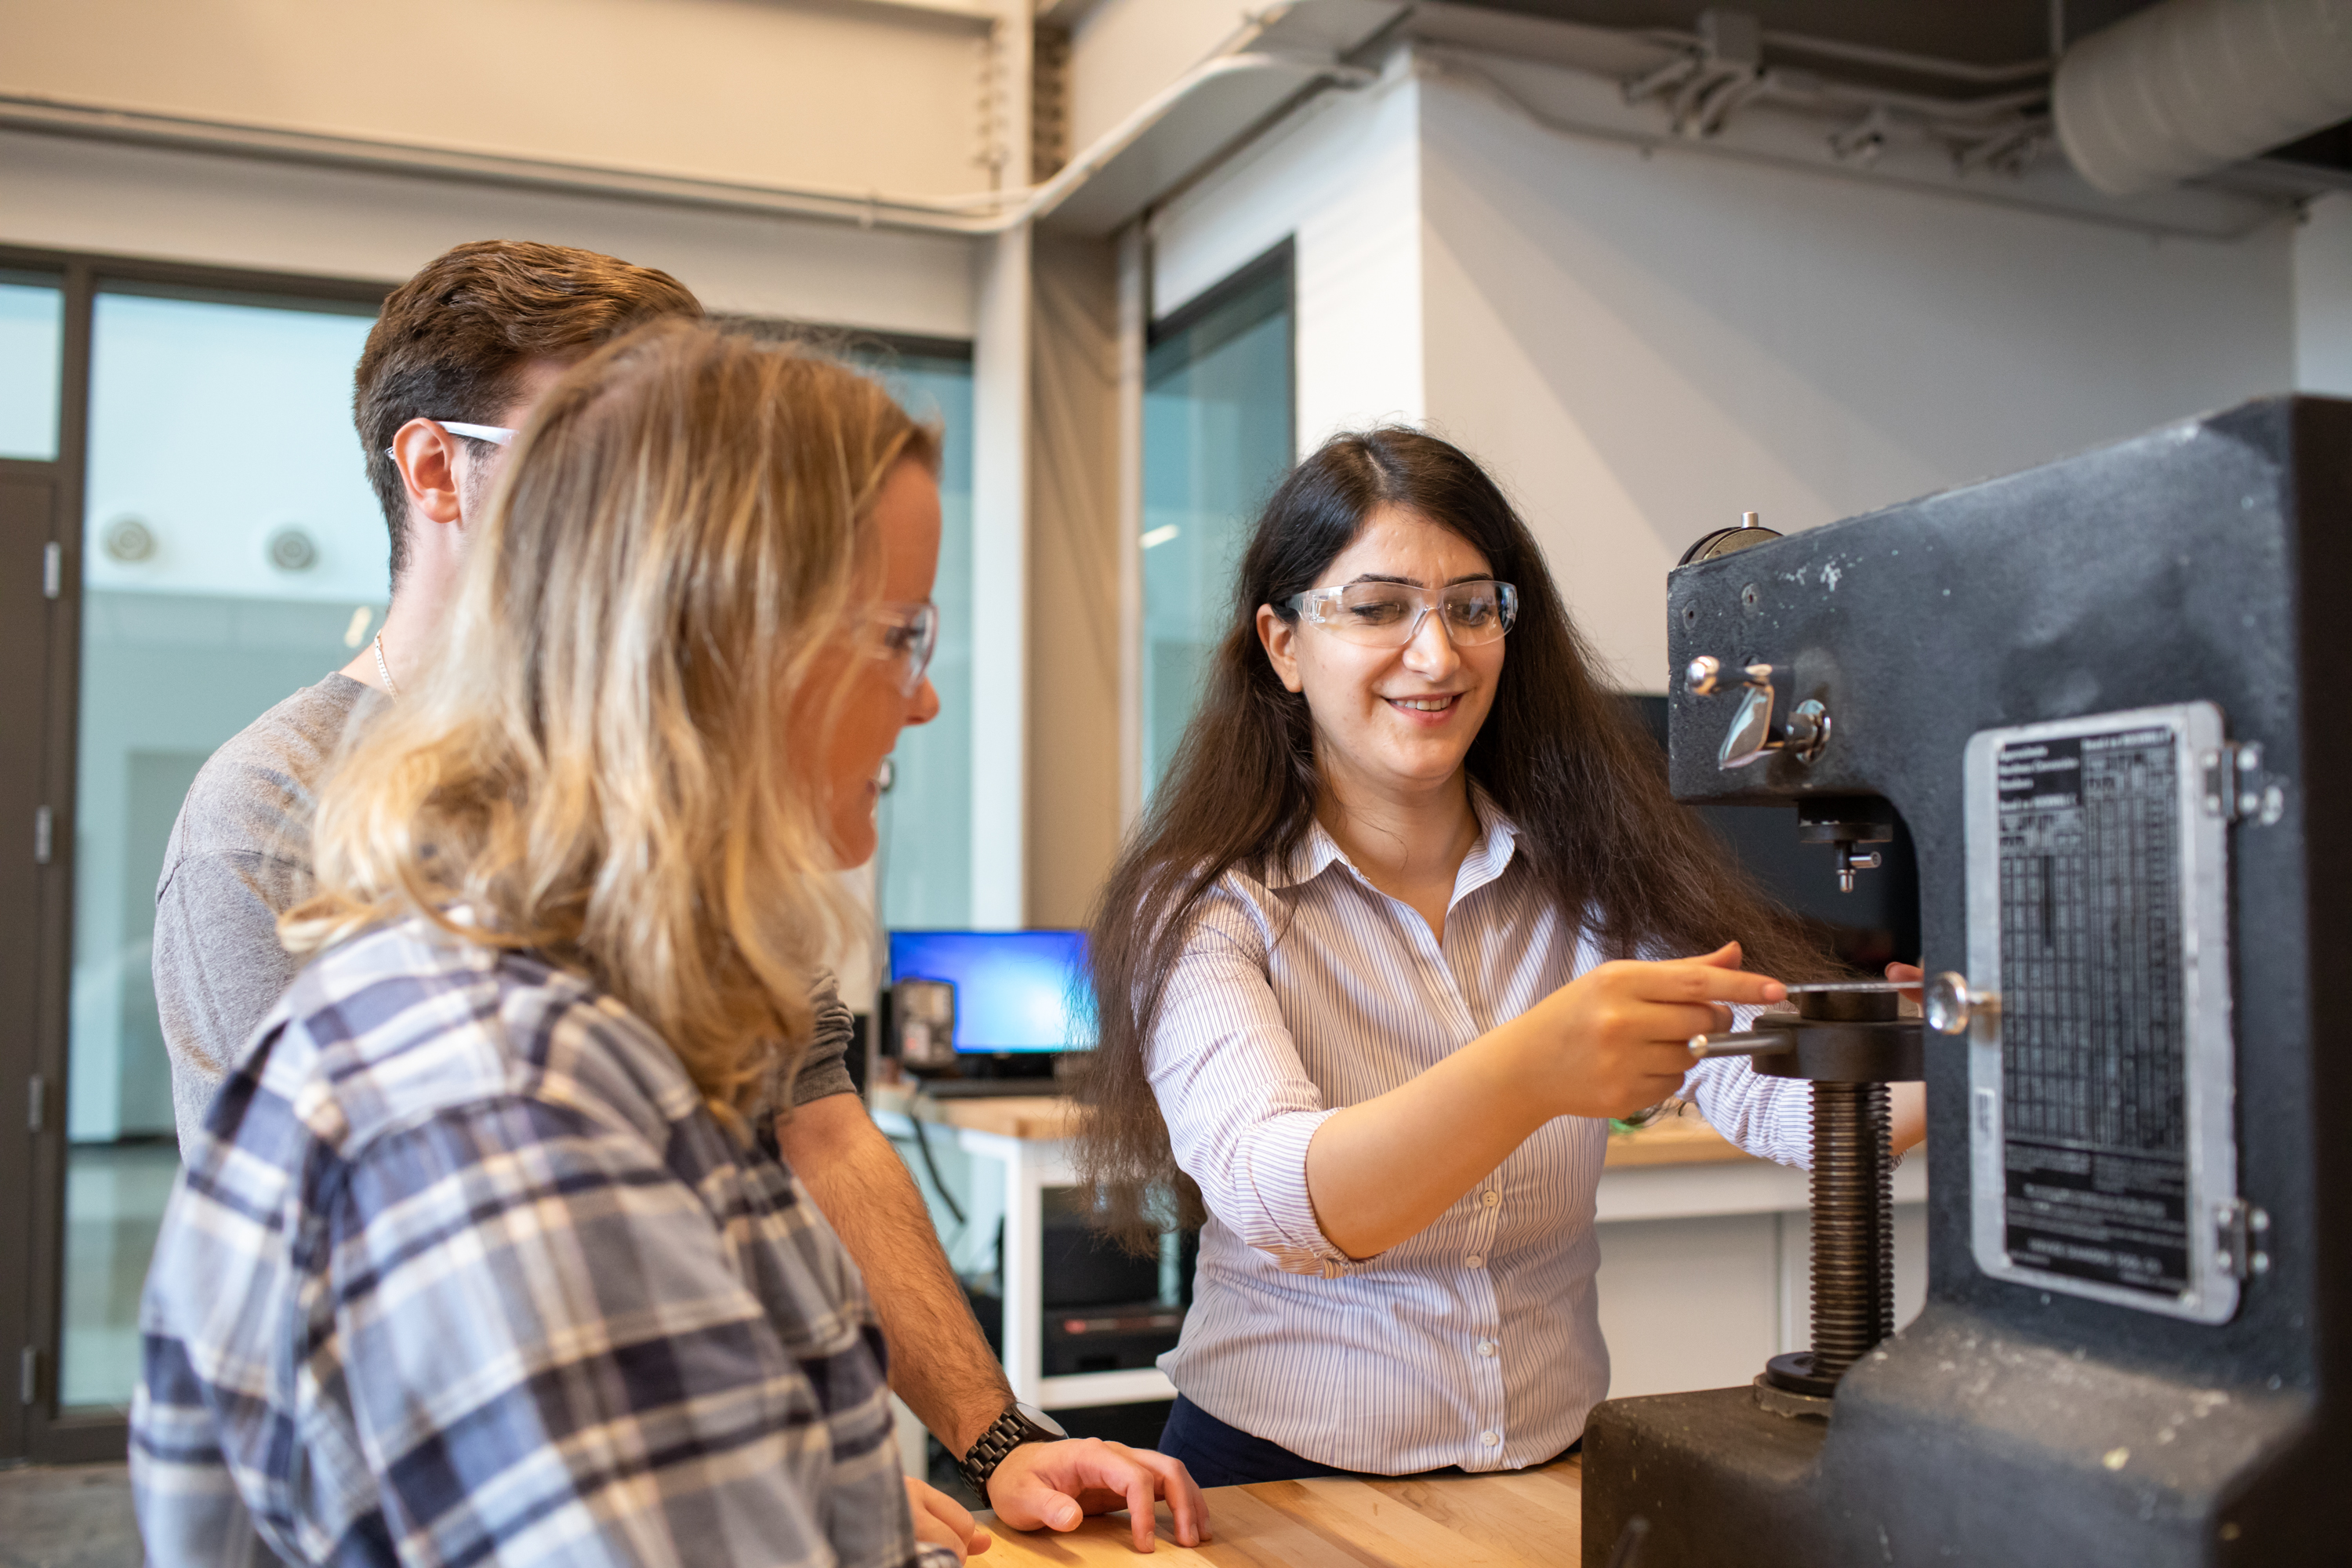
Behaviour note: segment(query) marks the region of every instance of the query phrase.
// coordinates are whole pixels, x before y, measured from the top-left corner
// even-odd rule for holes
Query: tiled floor
[[[143,1556],[132,1510],[126,1466],[116,1464],[55,1468],[27,1468],[0,1470],[0,1568],[140,1568]]]

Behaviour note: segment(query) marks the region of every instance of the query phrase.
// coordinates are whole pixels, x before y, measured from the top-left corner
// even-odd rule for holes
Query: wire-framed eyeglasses
[[[487,441],[502,447],[510,445],[519,432],[512,428],[445,420],[427,420],[450,434]],[[396,458],[396,450],[389,447],[383,450],[385,457]]]
[[[928,603],[887,603],[876,607],[865,619],[874,635],[871,650],[877,658],[897,661],[897,684],[901,696],[912,696],[920,687],[937,647],[940,625],[939,613],[934,605]]]
[[[1501,639],[1515,623],[1517,605],[1517,589],[1509,584],[1483,580],[1448,584],[1433,589],[1388,582],[1359,582],[1340,586],[1312,589],[1290,597],[1287,605],[1303,618],[1349,642],[1374,647],[1402,647],[1412,643],[1433,611],[1438,614],[1448,638],[1456,647],[1475,646]]]

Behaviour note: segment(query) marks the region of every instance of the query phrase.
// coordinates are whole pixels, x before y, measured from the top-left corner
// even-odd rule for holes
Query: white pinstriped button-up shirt
[[[1169,984],[1150,1053],[1150,1076],[1181,1167],[1201,1185],[1211,1216],[1202,1233],[1194,1304],[1163,1368],[1187,1398],[1215,1417],[1318,1462],[1369,1473],[1511,1469],[1551,1458],[1580,1436],[1589,1409],[1606,1395],[1610,1364],[1597,1320],[1595,1197],[1608,1131],[1605,1121],[1552,1120],[1421,1234],[1369,1260],[1351,1261],[1321,1233],[1308,1196],[1304,1161],[1311,1137],[1329,1114],[1396,1088],[1603,960],[1581,930],[1549,901],[1504,816],[1474,790],[1482,834],[1459,870],[1440,942],[1412,909],[1376,890],[1319,825],[1268,885],[1233,872],[1211,890]],[[1758,1075],[1738,1057],[1698,1065],[1683,1089],[1725,1135],[1756,1154],[1801,1166],[1810,1159],[1809,1086]]]

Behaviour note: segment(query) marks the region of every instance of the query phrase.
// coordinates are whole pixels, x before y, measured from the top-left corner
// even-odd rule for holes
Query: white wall
[[[2294,237],[2293,256],[2295,338],[2295,387],[2301,391],[2352,397],[2352,192],[2336,192],[2314,201]]]
[[[2236,243],[2153,238],[2079,220],[1686,153],[1655,154],[1541,130],[1488,99],[1431,79],[1419,88],[1424,266],[1423,330],[1429,421],[1495,469],[1542,539],[1572,611],[1627,689],[1661,690],[1665,678],[1664,574],[1691,539],[1752,509],[1786,532],[2033,463],[2294,383],[2290,219]]]
[[[1419,420],[1424,406],[1420,318],[1423,285],[1420,217],[1423,175],[1417,130],[1422,85],[1399,69],[1366,89],[1324,93],[1285,125],[1174,202],[1153,221],[1151,310],[1162,318],[1287,237],[1297,242],[1296,422],[1302,454],[1335,431],[1386,419]]]
[[[0,132],[0,243],[85,250],[279,271],[398,281],[455,243],[489,237],[530,238],[591,248],[671,271],[716,310],[965,339],[974,331],[971,242],[952,236],[868,230],[802,219],[509,189],[426,177],[359,172],[16,132]]]
[[[986,189],[980,152],[986,22],[895,5],[743,0],[409,0],[396,10],[299,0],[78,0],[11,8],[0,91],[186,117],[708,177],[936,195]]]
[[[1087,147],[1155,93],[1168,87],[1246,24],[1251,12],[1264,7],[1234,0],[1102,0],[1088,8],[1071,29],[1068,116],[1069,147],[1074,151]]]

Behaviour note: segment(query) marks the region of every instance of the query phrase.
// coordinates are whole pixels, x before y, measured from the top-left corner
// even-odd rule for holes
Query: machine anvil
[[[2329,805],[2352,776],[2352,709],[2321,684],[2352,621],[2352,402],[2283,397],[2252,403],[2026,471],[1685,564],[1669,578],[1671,786],[1685,803],[1796,804],[1831,878],[1898,812],[1916,848],[1925,968],[1953,976],[1923,1047],[1928,1118],[1929,1289],[1922,1314],[1845,1370],[1827,1401],[1776,1400],[1750,1387],[1612,1401],[1592,1412],[1584,1441],[1584,1563],[1602,1568],[1623,1548],[1642,1568],[1685,1565],[2297,1563],[2344,1560],[2339,1486],[2352,1470],[2352,1024],[2331,983],[2352,963],[2352,813]]]

